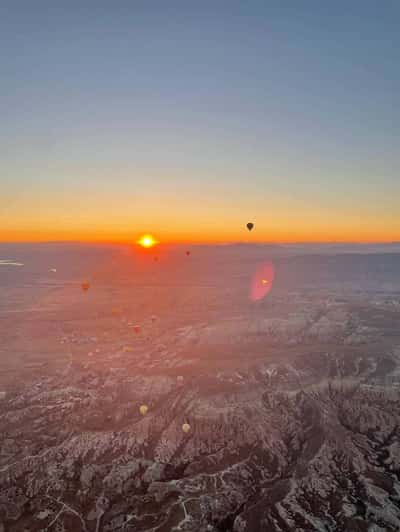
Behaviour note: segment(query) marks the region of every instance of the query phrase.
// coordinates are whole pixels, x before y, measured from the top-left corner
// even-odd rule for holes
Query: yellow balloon
[[[182,426],[182,428],[183,432],[187,433],[189,432],[191,427],[190,426],[188,423],[184,423]]]
[[[139,409],[140,412],[142,416],[146,415],[148,411],[148,406],[146,405],[141,405]]]

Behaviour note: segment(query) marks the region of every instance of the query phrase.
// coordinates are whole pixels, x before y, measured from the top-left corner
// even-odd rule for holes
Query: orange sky
[[[209,179],[210,173],[194,169],[189,180],[184,170],[172,172],[169,168],[142,171],[127,168],[116,173],[110,168],[92,168],[89,174],[85,168],[58,165],[57,169],[35,170],[39,175],[47,171],[46,180],[31,181],[29,186],[21,186],[16,177],[5,183],[0,196],[0,241],[52,241],[135,242],[142,234],[150,233],[163,243],[181,242],[200,243],[253,242],[385,242],[400,241],[400,220],[396,190],[378,186],[370,178],[362,185],[350,178],[338,180],[327,168],[328,178],[336,183],[334,193],[320,182],[317,175],[308,182],[300,183],[292,176],[277,176],[272,171],[265,174],[247,171],[254,181],[242,171],[226,169],[214,175],[214,180]],[[245,227],[249,220],[256,225],[250,234]],[[54,172],[58,180],[50,178]]]
[[[194,231],[170,232],[154,227],[140,231],[116,230],[64,230],[10,229],[2,230],[0,234],[0,241],[7,242],[31,242],[64,241],[103,242],[120,243],[134,243],[144,234],[149,233],[162,243],[191,243],[195,244],[208,243],[230,243],[235,242],[256,243],[337,242],[392,242],[400,240],[397,234],[383,231],[371,231],[367,228],[354,231],[348,230],[327,232],[322,229],[313,231],[301,230],[295,231],[286,229],[282,230],[268,231],[255,227],[250,234],[244,225],[240,228],[221,230],[214,232],[210,231],[202,233]]]

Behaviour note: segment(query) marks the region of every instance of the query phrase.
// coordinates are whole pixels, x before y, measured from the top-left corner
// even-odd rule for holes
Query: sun
[[[148,248],[152,247],[158,243],[154,238],[153,236],[149,234],[145,234],[136,242],[143,247]]]

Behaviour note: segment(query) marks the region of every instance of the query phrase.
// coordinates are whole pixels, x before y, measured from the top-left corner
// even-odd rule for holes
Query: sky
[[[3,0],[0,4],[0,241],[54,240],[135,241],[141,233],[153,233],[161,242],[400,241],[400,62],[400,4],[397,0],[369,1],[199,1],[40,2]],[[250,234],[244,226],[250,220],[256,225]]]

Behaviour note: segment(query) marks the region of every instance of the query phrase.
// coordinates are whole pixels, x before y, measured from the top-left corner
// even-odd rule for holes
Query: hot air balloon
[[[187,257],[188,255],[189,257],[191,253],[188,249],[186,252]]]
[[[88,291],[89,287],[90,287],[90,283],[88,282],[83,282],[81,285],[82,292],[83,290],[84,292]]]
[[[124,346],[123,349],[124,352],[132,352],[133,350],[134,349],[130,346]]]
[[[247,229],[250,231],[253,229],[254,225],[252,222],[248,222],[246,225]]]
[[[157,316],[153,315],[151,316],[151,320],[153,323],[157,320]]]
[[[52,268],[51,267],[50,272],[55,273],[57,272],[56,268]]]
[[[189,424],[185,422],[182,426],[182,430],[184,433],[188,433],[189,432],[191,427],[190,426]]]
[[[139,410],[141,415],[144,416],[147,414],[148,410],[148,406],[144,404],[140,406]]]
[[[178,375],[177,378],[177,382],[182,383],[183,383],[184,379],[185,378],[181,375]]]
[[[133,331],[137,334],[139,333],[141,329],[140,325],[134,325],[133,327]]]

